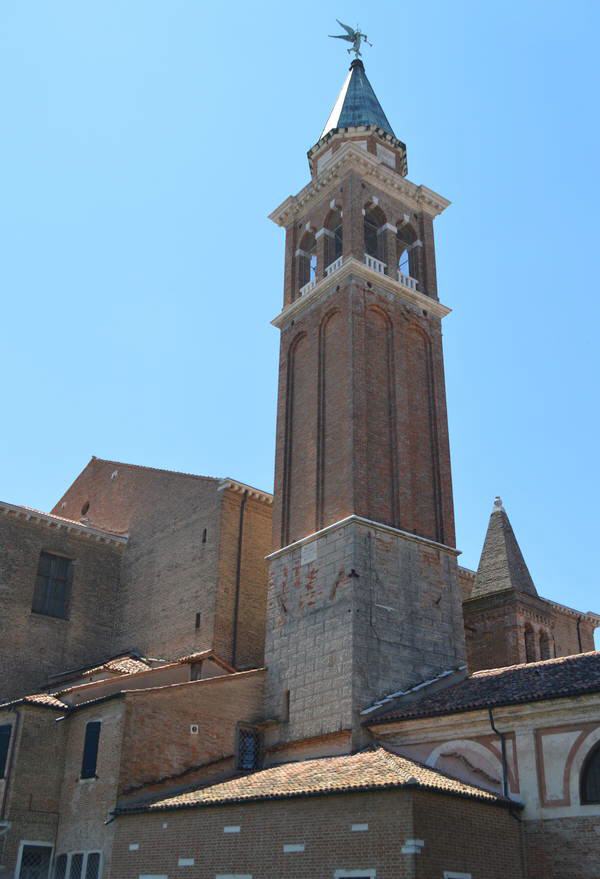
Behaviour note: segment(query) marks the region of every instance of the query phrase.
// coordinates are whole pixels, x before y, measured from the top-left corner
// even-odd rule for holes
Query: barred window
[[[238,768],[247,771],[253,770],[259,768],[260,758],[260,736],[259,731],[251,727],[240,727],[238,731]]]
[[[60,854],[56,859],[55,863],[54,872],[54,879],[66,879],[67,861],[67,854]]]
[[[600,803],[600,743],[591,752],[588,756],[584,764],[581,776],[581,804],[596,804]]]
[[[59,618],[67,618],[69,599],[72,577],[72,560],[67,558],[42,551],[40,555],[32,605],[33,612]]]
[[[100,873],[100,860],[101,856],[99,852],[90,852],[87,856],[85,879],[99,879]]]
[[[22,846],[18,879],[48,879],[50,871],[50,867],[52,854],[52,845],[26,844]]]
[[[83,879],[83,867],[84,853],[75,853],[71,855],[70,864],[69,879]]]

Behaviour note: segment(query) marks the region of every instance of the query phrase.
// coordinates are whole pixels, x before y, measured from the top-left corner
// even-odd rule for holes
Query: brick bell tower
[[[362,743],[362,712],[391,693],[411,686],[464,663],[465,649],[457,569],[442,346],[441,320],[449,311],[437,298],[433,221],[450,203],[426,187],[408,181],[405,145],[397,139],[369,82],[362,61],[354,60],[331,114],[317,143],[308,152],[311,180],[297,195],[288,197],[270,216],[286,233],[284,303],[273,324],[281,330],[273,540],[275,549],[271,556],[266,655],[268,669],[267,702],[269,716],[279,719],[277,736],[282,743],[346,730],[350,748]]]

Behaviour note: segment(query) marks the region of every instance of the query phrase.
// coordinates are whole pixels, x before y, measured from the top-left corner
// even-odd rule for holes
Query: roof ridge
[[[527,663],[517,663],[512,665],[489,669],[484,669],[473,672],[467,678],[467,680],[479,677],[493,676],[493,675],[509,671],[535,668],[541,666],[548,666],[567,663],[579,660],[583,657],[590,657],[596,655],[600,656],[600,650],[595,650],[591,651],[583,652],[542,660],[538,660]]]

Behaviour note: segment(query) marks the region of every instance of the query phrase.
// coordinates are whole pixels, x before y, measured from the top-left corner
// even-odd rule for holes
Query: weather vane
[[[348,33],[340,35],[328,35],[332,38],[340,39],[353,43],[352,47],[348,49],[348,53],[355,52],[355,59],[362,55],[361,54],[360,48],[363,41],[369,46],[373,46],[368,40],[367,35],[360,32],[358,24],[355,29],[354,29],[337,19],[338,24]]]

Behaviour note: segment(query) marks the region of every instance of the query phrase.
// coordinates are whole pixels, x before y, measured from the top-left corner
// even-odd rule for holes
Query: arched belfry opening
[[[311,230],[306,230],[301,239],[299,247],[296,253],[297,265],[297,296],[307,292],[316,282],[317,263],[316,240],[315,233]]]
[[[383,272],[385,268],[385,241],[384,234],[386,222],[386,218],[382,209],[376,204],[372,202],[364,207],[364,240],[365,256],[367,264],[379,271]]]
[[[341,260],[343,252],[343,233],[342,214],[340,209],[336,207],[330,210],[324,222],[325,240],[325,274],[332,270],[332,267],[337,265],[338,260]]]
[[[415,289],[417,288],[420,278],[419,254],[420,246],[420,242],[412,225],[404,222],[398,224],[398,229],[396,237],[396,254],[397,260],[398,280],[408,286]]]

